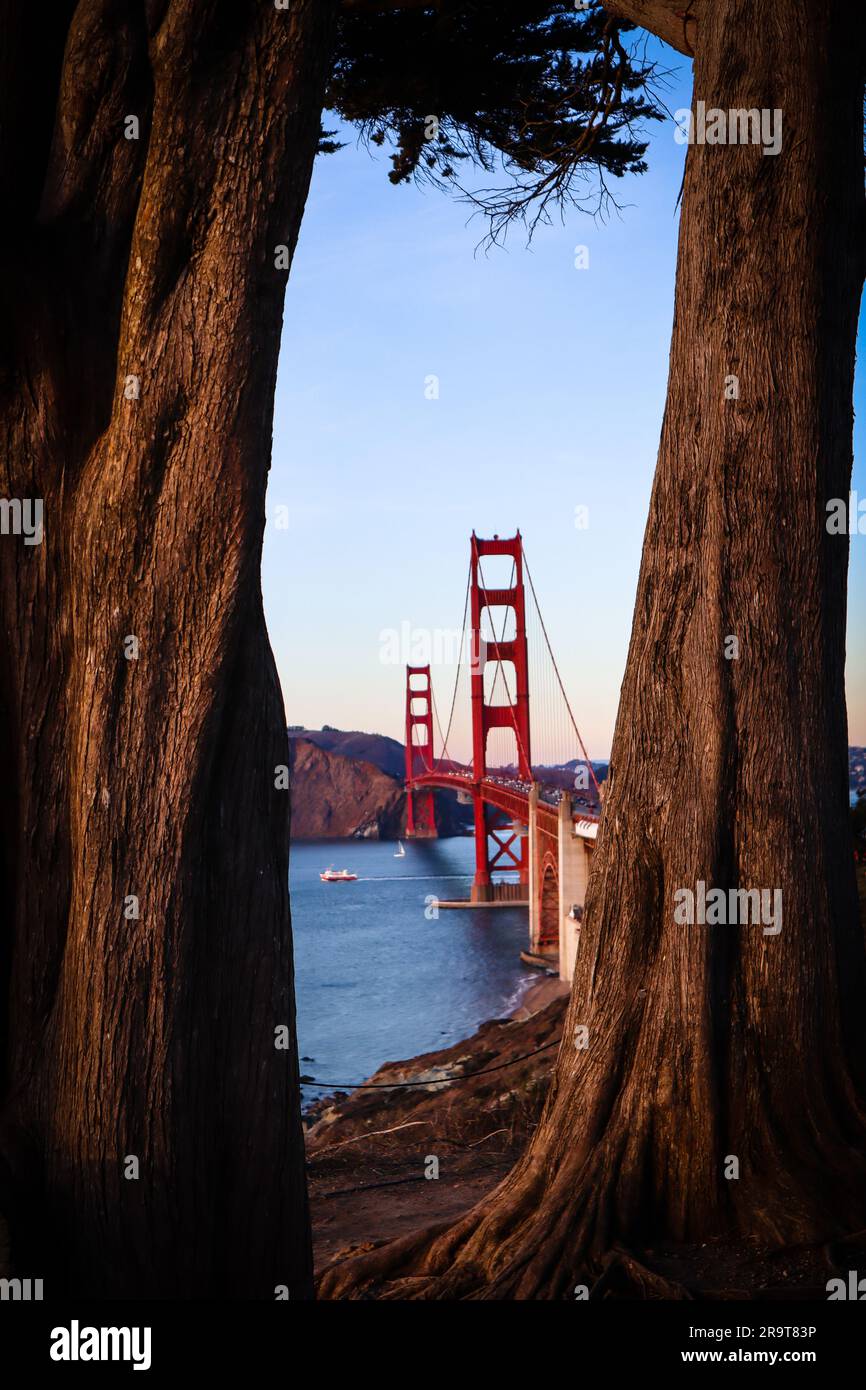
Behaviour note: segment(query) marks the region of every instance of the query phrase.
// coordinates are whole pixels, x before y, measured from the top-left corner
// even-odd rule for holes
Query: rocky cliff
[[[358,835],[374,838],[396,838],[405,826],[405,795],[399,783],[369,762],[345,757],[331,752],[301,738],[293,738],[290,743],[292,803],[291,826],[292,838],[347,837]]]
[[[290,759],[292,798],[292,839],[361,837],[395,840],[405,834],[406,798],[401,782],[382,771],[371,762],[334,753],[300,736],[290,739]],[[469,819],[469,809],[458,805],[452,793],[435,793],[437,827],[442,835],[462,834]]]
[[[354,760],[371,763],[381,771],[402,781],[405,768],[405,749],[403,744],[387,736],[359,731],[345,731],[325,726],[322,730],[288,729],[290,739],[299,738],[326,750]]]

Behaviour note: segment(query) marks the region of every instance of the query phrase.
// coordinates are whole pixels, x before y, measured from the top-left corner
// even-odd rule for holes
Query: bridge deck
[[[489,777],[476,782],[467,774],[457,772],[435,771],[420,774],[412,779],[411,786],[462,791],[472,795],[479,793],[484,801],[495,806],[514,819],[527,824],[529,813],[529,788],[525,785]],[[537,805],[537,825],[539,833],[554,840],[558,837],[559,808],[539,798]],[[574,815],[579,819],[592,822],[598,819],[594,814],[583,808]]]

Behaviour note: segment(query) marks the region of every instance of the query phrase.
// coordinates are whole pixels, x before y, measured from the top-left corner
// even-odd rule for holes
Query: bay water
[[[396,843],[350,839],[294,842],[291,847],[290,874],[298,1031],[302,1073],[327,1083],[358,1083],[383,1063],[446,1047],[472,1034],[483,1021],[508,1014],[539,975],[521,964],[519,954],[528,944],[527,908],[436,909],[437,900],[468,898],[474,869],[474,844],[471,836],[405,842],[405,857],[396,857]],[[346,868],[359,876],[355,882],[323,883],[318,875],[327,867]],[[326,1093],[326,1088],[304,1084],[304,1103]]]

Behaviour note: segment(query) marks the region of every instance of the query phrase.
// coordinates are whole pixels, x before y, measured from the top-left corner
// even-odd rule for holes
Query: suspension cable
[[[533,599],[552,664],[576,736],[598,796],[601,802],[600,787],[574,717],[556,661],[552,648],[538,601],[524,547],[523,552],[523,560]]]
[[[469,602],[471,579],[471,561],[467,573],[467,580],[461,629],[460,650],[458,656],[458,660],[447,730],[443,736],[433,693],[432,680],[430,684],[431,698],[438,728],[442,742],[442,756],[439,760],[441,764],[447,751],[447,745],[452,726],[455,710],[460,676],[463,663],[463,646]],[[449,761],[454,761],[449,754]]]

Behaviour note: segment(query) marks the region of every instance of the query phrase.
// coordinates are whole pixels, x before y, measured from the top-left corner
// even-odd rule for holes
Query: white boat
[[[331,868],[329,868],[319,874],[322,882],[344,882],[357,880],[357,875],[346,869],[337,871]]]
[[[394,855],[395,858],[405,857],[405,849],[402,842],[398,841],[398,848]]]

